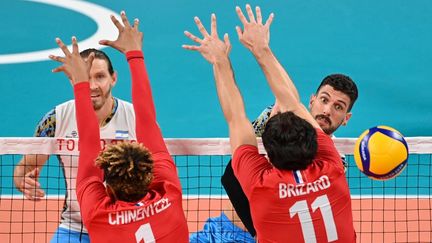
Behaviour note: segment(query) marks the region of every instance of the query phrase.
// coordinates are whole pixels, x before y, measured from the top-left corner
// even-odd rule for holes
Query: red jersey
[[[132,96],[136,118],[136,124],[137,140],[151,151],[154,164],[153,171],[154,178],[152,183],[149,187],[149,192],[140,200],[136,202],[114,201],[107,195],[103,180],[103,172],[93,164],[100,150],[98,122],[90,100],[90,90],[88,81],[74,85],[78,131],[79,129],[80,154],[77,181],[77,194],[83,221],[88,230],[91,242],[95,243],[102,242],[142,243],[153,242],[188,242],[189,235],[187,225],[182,206],[182,191],[174,162],[168,152],[157,124],[150,86],[144,64],[143,56],[141,51],[131,51],[126,54],[130,66],[132,79]]]
[[[314,160],[304,171],[279,170],[273,167],[265,156],[259,154],[257,147],[250,145],[241,145],[234,153],[232,164],[234,172],[240,183],[250,203],[252,217],[257,233],[257,238],[260,243],[265,242],[338,242],[348,243],[357,241],[353,223],[350,194],[340,157],[331,138],[320,129],[316,129],[317,133],[318,150]]]

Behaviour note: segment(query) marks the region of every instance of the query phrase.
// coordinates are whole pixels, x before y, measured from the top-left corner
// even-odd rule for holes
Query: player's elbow
[[[244,113],[231,113],[233,114],[228,117],[226,117],[227,122],[230,129],[235,129],[239,127],[244,125],[246,123],[250,123],[248,119]]]

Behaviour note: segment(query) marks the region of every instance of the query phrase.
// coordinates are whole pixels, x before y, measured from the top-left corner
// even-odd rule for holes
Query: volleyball
[[[401,173],[407,164],[409,151],[407,144],[402,134],[393,128],[386,126],[377,126],[367,130],[360,135],[355,144],[354,157],[357,167],[367,176],[376,180],[387,180],[395,177]]]

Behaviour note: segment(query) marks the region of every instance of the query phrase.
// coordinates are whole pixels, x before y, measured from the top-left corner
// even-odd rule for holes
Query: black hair
[[[80,52],[80,56],[83,58],[87,58],[91,53],[94,53],[96,59],[101,59],[106,61],[108,66],[108,70],[111,76],[112,75],[114,74],[114,70],[110,59],[105,52],[92,48],[88,48],[90,49],[86,49]]]
[[[317,137],[315,129],[310,123],[289,111],[289,112],[278,113],[267,122],[262,138],[263,144],[271,163],[277,168],[283,170],[302,170],[307,168],[309,164],[311,164],[317,152],[318,147],[317,142]]]
[[[354,81],[348,76],[341,74],[331,74],[324,78],[321,83],[317,89],[316,93],[318,94],[319,90],[324,86],[327,85],[331,86],[335,90],[339,91],[347,95],[350,99],[350,103],[348,107],[348,111],[352,111],[351,110],[354,104],[358,97],[358,90],[356,85]]]

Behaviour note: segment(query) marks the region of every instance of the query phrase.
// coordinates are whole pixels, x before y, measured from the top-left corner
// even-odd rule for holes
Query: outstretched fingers
[[[213,12],[212,14],[211,17],[211,35],[217,38],[218,38],[217,25],[216,16]]]
[[[227,47],[227,53],[229,53],[231,49],[231,47],[232,47],[230,42],[228,33],[225,33],[224,36],[224,42]]]
[[[61,72],[65,72],[65,68],[64,65],[62,65],[53,69],[52,70],[53,73]]]
[[[269,28],[271,24],[273,21],[274,17],[274,13],[271,13],[268,18],[265,24],[265,27]]]
[[[114,15],[112,15],[110,16],[111,20],[118,30],[119,32],[123,31],[124,28],[122,24],[116,19]]]
[[[262,15],[261,10],[259,6],[256,6],[255,10],[256,14],[256,20],[258,24],[262,24]]]
[[[125,13],[125,11],[121,11],[121,17],[123,24],[125,28],[130,28],[131,26]]]
[[[239,18],[243,25],[246,25],[248,22],[242,11],[240,7],[236,6],[236,12]]]
[[[66,56],[71,55],[71,54],[67,47],[60,38],[56,37],[58,38],[55,39],[57,44]]]
[[[241,39],[243,35],[243,32],[241,28],[242,27],[236,26],[236,31],[239,38],[240,39]]]
[[[112,46],[112,42],[114,41],[106,40],[100,40],[99,43],[101,45]]]
[[[194,20],[201,34],[205,37],[211,36],[209,34],[203,25],[201,21],[198,17],[194,17]]]
[[[255,17],[251,7],[249,4],[246,4],[246,9],[249,19],[250,22],[252,23],[256,23]]]
[[[65,55],[66,56],[72,55],[71,54],[67,47],[60,38],[57,37],[55,40],[57,44]],[[48,55],[50,59],[58,62],[63,63],[65,62],[65,57],[56,56],[52,55]],[[52,69],[52,72],[63,72],[64,70],[64,65],[59,66],[59,67]],[[79,47],[74,47],[73,45],[73,49]]]
[[[139,20],[140,19],[136,18],[134,20],[133,28],[138,31],[139,29]]]
[[[79,50],[77,40],[75,36],[73,36],[72,39],[72,53],[79,53]]]
[[[199,44],[202,44],[203,40],[199,38],[191,33],[187,31],[184,31],[184,34],[190,39],[195,42]]]
[[[95,52],[91,52],[87,58],[86,63],[87,63],[88,69],[90,69],[92,65],[93,61],[95,58]]]
[[[199,46],[189,45],[182,45],[182,49],[183,48],[187,50],[189,50],[198,51],[200,47]]]
[[[50,55],[49,54],[49,58],[54,61],[61,62],[59,63],[64,63],[65,59],[66,58],[58,56]]]
[[[202,39],[199,38],[192,34],[188,31],[184,31],[185,36],[186,36],[190,39],[196,43],[201,44],[202,44]],[[199,49],[199,46],[191,45],[182,45],[182,48],[189,50],[193,50],[195,51]]]

